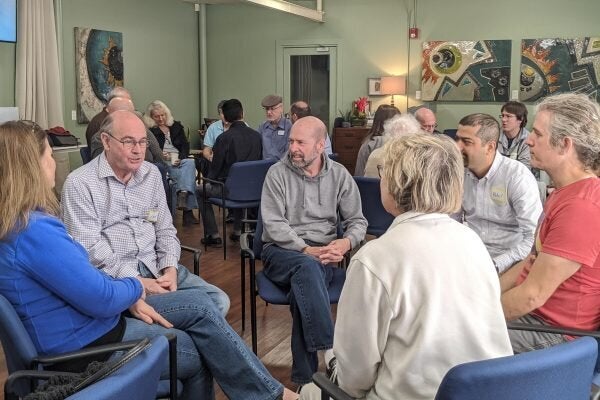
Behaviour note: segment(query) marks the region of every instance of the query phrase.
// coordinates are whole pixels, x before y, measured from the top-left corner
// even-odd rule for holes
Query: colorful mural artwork
[[[431,41],[423,43],[422,62],[422,100],[427,101],[465,101],[488,102],[504,102],[509,100],[511,61],[511,40],[481,40],[479,41]]]
[[[98,30],[89,28],[79,28],[74,28],[75,35],[76,51],[75,57],[76,65],[77,115],[77,123],[88,123],[93,116],[102,110],[108,94],[115,86],[123,86],[124,79],[123,72],[123,44],[122,33]]]
[[[535,101],[546,96],[557,93],[569,92],[584,93],[600,101],[600,37],[584,37],[586,38],[563,39],[558,38],[544,39],[522,39],[521,50],[520,101]]]

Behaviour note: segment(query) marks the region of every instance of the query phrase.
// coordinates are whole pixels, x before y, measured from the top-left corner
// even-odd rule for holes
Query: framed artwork
[[[509,101],[511,61],[511,40],[480,40],[478,41],[431,41],[423,43],[422,60],[422,100],[427,101],[462,101],[485,102],[504,102]]]
[[[368,78],[368,90],[367,92],[369,96],[380,95],[382,95],[381,90],[381,82],[380,78]]]
[[[600,37],[586,37],[582,38],[564,39],[559,38],[537,39],[522,39],[521,48],[520,93],[519,97],[520,101],[535,101],[551,94],[570,92],[583,93],[600,102]]]
[[[123,69],[123,42],[122,33],[85,28],[74,27],[76,50],[75,58],[76,66],[76,80],[77,122],[81,124],[88,123],[94,115],[102,110],[108,94],[115,86],[123,86],[124,82]]]

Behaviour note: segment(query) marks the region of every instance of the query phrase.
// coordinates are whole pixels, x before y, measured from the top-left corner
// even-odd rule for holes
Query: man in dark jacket
[[[231,167],[235,162],[262,160],[262,142],[260,134],[253,129],[248,127],[243,120],[243,108],[241,102],[236,99],[226,100],[222,107],[223,115],[230,128],[218,137],[213,148],[213,157],[207,178],[224,182],[228,176]],[[220,246],[222,242],[217,227],[213,210],[211,206],[207,206],[204,212],[205,207],[201,207],[203,224],[206,238],[201,240],[204,245]],[[230,239],[236,241],[240,239],[242,210],[234,210],[234,232],[230,235]],[[216,197],[220,196],[220,187],[206,183],[207,196]],[[202,201],[203,194],[201,186],[197,191],[198,201]]]

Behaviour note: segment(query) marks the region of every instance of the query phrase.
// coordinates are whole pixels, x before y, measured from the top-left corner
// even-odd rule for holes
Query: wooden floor
[[[227,319],[235,331],[251,346],[249,299],[249,289],[246,290],[247,307],[246,320],[246,329],[242,333],[241,324],[241,291],[239,244],[228,240],[227,255],[227,260],[223,260],[223,248],[208,248],[206,253],[200,243],[202,232],[201,224],[185,228],[181,226],[181,215],[179,211],[175,223],[178,230],[178,236],[182,244],[202,248],[200,271],[201,277],[225,291],[229,296],[231,304]],[[275,379],[281,382],[288,388],[295,389],[290,379],[291,367],[290,337],[291,329],[291,317],[287,306],[267,305],[259,299],[257,303],[258,355]],[[3,353],[0,353],[0,383],[2,387],[7,376]],[[183,252],[181,263],[192,270],[193,263],[189,255]],[[217,400],[223,400],[227,398],[217,386]],[[217,221],[220,221],[220,214],[215,210]],[[3,394],[0,393],[0,400],[3,400]],[[228,229],[233,227],[229,224]]]

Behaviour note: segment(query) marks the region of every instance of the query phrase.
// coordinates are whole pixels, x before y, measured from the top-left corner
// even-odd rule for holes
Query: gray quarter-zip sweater
[[[362,213],[360,194],[355,181],[345,167],[323,155],[323,167],[317,176],[313,177],[306,176],[303,170],[294,166],[286,155],[268,171],[262,190],[261,203],[261,211],[264,228],[262,238],[265,244],[272,243],[286,249],[301,251],[309,245],[305,241],[325,245],[337,238],[338,211],[344,232],[343,237],[349,239],[354,249],[366,235],[367,222]]]

